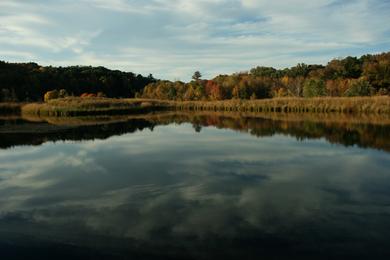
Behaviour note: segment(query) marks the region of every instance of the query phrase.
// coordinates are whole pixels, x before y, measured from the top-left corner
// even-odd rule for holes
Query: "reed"
[[[31,114],[53,116],[73,116],[129,114],[142,113],[162,110],[205,111],[220,111],[231,112],[276,113],[280,112],[287,113],[327,113],[331,114],[338,113],[351,114],[390,114],[390,96],[379,96],[377,97],[331,97],[309,98],[280,98],[256,100],[235,100],[213,101],[172,101],[145,99],[121,99],[99,98],[79,98],[75,97],[69,98],[51,100],[46,103],[33,103],[21,106],[22,114]]]
[[[178,110],[213,111],[225,111],[248,112],[259,112],[312,113],[386,113],[390,113],[390,96],[379,96],[377,97],[330,97],[308,98],[278,98],[258,100],[235,100],[213,101],[174,101],[170,102],[171,106]]]
[[[107,114],[105,115],[118,114],[123,114],[142,113],[161,109],[162,107],[156,102],[148,100],[136,99],[121,99],[99,98],[86,98],[73,97],[69,98],[56,99],[43,103],[32,103],[22,106],[21,110],[22,114],[27,114],[51,116],[73,116],[96,115]]]

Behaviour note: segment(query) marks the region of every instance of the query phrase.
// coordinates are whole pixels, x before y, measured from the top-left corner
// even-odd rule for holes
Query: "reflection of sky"
[[[250,232],[288,236],[318,236],[326,239],[339,231],[351,239],[369,235],[373,240],[386,238],[383,227],[390,226],[389,213],[390,193],[389,154],[374,150],[328,144],[323,140],[311,140],[300,142],[293,138],[277,135],[272,137],[260,138],[227,130],[204,128],[196,134],[190,124],[155,127],[153,132],[148,130],[98,141],[47,143],[39,147],[19,147],[8,150],[0,150],[0,230],[13,232],[15,222],[27,233],[43,228],[53,236],[66,237],[70,231],[67,227],[77,227],[77,232],[121,238],[125,237],[144,240],[167,237],[195,236],[201,238],[216,235],[223,237],[241,237]],[[325,229],[328,233],[320,235]]]

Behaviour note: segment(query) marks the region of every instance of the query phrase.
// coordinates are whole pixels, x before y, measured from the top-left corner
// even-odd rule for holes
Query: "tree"
[[[349,57],[342,59],[335,59],[329,62],[327,66],[319,65],[309,65],[300,63],[293,67],[281,70],[270,67],[256,67],[247,72],[235,73],[231,75],[220,75],[210,80],[201,80],[202,76],[199,71],[195,71],[192,82],[186,83],[177,83],[161,81],[154,82],[143,89],[143,97],[152,98],[158,98],[182,100],[217,100],[232,99],[269,98],[275,96],[299,96],[312,97],[321,96],[370,95],[377,94],[385,95],[390,93],[390,52],[381,54],[361,56],[361,58]],[[173,89],[168,90],[166,85],[170,85]]]
[[[298,77],[300,76],[305,77],[309,74],[310,70],[309,66],[307,64],[303,63],[299,63],[294,67],[290,68],[287,72],[288,76],[293,77]]]
[[[272,67],[266,67],[258,66],[258,67],[251,69],[250,72],[253,76],[260,77],[272,77],[276,78],[280,77],[282,73],[274,68]]]
[[[381,89],[381,88],[385,89],[390,90],[390,52],[377,55],[373,56],[365,61],[363,67],[363,71],[362,76],[369,81],[370,85],[377,90]]]
[[[335,80],[327,80],[326,83],[327,94],[330,96],[342,96],[349,87],[350,85],[350,81],[352,80],[346,79],[337,79]]]
[[[335,59],[329,62],[324,71],[325,77],[328,79],[352,78],[359,78],[362,72],[362,64],[360,60],[358,58],[354,57],[348,57],[344,59]]]
[[[199,71],[198,71],[194,72],[194,73],[192,77],[193,80],[198,81],[201,79],[202,75]]]
[[[62,67],[43,67],[33,63],[6,63],[0,61],[0,89],[8,89],[11,97],[15,94],[14,100],[25,101],[41,101],[45,93],[54,89],[58,90],[63,89],[69,94],[78,96],[84,93],[94,93],[103,92],[109,97],[134,97],[135,93],[143,90],[145,86],[156,81],[152,76],[146,77],[129,72],[123,72],[115,70],[110,70],[103,67],[80,66]]]
[[[211,80],[207,81],[205,89],[205,90],[207,97],[211,100],[219,100],[223,99],[222,92],[220,87],[218,84]]]
[[[194,100],[195,95],[195,91],[192,85],[189,85],[187,88],[186,92],[184,94],[184,100]]]
[[[303,92],[304,97],[312,97],[325,96],[326,94],[326,89],[325,82],[322,80],[314,79],[310,79],[306,81],[304,85]]]
[[[373,90],[370,85],[369,82],[363,79],[362,79],[352,82],[351,87],[345,92],[345,96],[350,96],[348,97],[357,96],[369,96]]]

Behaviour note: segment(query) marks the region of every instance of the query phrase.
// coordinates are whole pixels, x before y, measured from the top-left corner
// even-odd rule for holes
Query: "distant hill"
[[[102,67],[81,66],[61,67],[41,66],[35,63],[9,63],[0,61],[0,101],[39,101],[43,99],[44,94],[48,91],[56,89],[64,89],[70,94],[78,96],[84,93],[96,93],[101,92],[110,97],[134,97],[135,93],[140,91],[147,85],[156,81],[151,74],[147,77],[129,72],[123,72],[116,70],[112,70]]]

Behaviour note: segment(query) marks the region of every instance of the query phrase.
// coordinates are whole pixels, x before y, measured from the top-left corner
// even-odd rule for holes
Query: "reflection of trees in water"
[[[28,132],[24,129],[23,132],[10,132],[2,133],[0,130],[0,148],[7,148],[20,145],[40,145],[49,141],[64,141],[69,140],[76,141],[102,139],[106,139],[110,137],[129,133],[133,133],[139,130],[141,131],[146,128],[153,130],[154,126],[154,123],[141,119],[135,119],[124,122],[82,126],[70,126],[72,127],[50,125],[46,123],[36,123],[28,122],[30,123],[16,121],[22,128],[31,128],[31,132]],[[5,124],[0,123],[0,127]]]
[[[303,120],[299,121],[298,120],[288,121],[280,119],[273,119],[254,117],[230,117],[227,115],[207,115],[185,114],[176,114],[165,119],[161,118],[155,121],[157,124],[180,123],[191,122],[197,132],[203,127],[212,126],[219,128],[231,129],[236,131],[248,133],[257,137],[272,136],[276,134],[281,134],[295,137],[299,140],[325,138],[328,142],[348,146],[356,145],[365,148],[373,148],[390,151],[390,125],[377,125],[365,123],[347,122],[316,122]]]
[[[43,122],[27,122],[19,119],[7,120],[0,120],[0,148],[6,148],[18,145],[39,145],[47,141],[84,140],[105,139],[112,136],[130,133],[147,128],[153,130],[154,126],[160,125],[191,123],[196,132],[201,132],[202,128],[211,126],[221,129],[230,129],[260,137],[271,136],[279,134],[295,137],[299,140],[325,138],[328,142],[348,146],[356,145],[365,148],[373,148],[390,151],[390,125],[363,123],[352,119],[332,120],[326,119],[317,121],[300,119],[296,114],[287,118],[257,117],[246,115],[207,113],[164,113],[120,120],[110,120],[106,118],[102,121],[96,120],[85,121],[75,118],[69,118],[69,123],[65,117],[58,121],[50,118]],[[12,130],[2,131],[9,124],[13,125]]]

